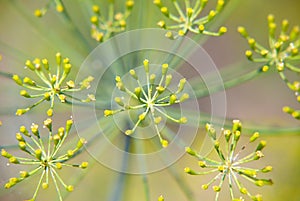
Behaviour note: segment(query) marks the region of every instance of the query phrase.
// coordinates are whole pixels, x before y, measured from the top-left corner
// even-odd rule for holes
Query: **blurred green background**
[[[47,1],[27,0],[0,0],[0,53],[2,57],[0,64],[0,71],[23,74],[27,73],[23,68],[25,60],[37,57],[46,57],[53,61],[56,52],[60,52],[65,56],[69,57],[75,66],[79,67],[89,53],[98,44],[90,36],[90,24],[89,19],[92,13],[90,6],[92,1],[76,0],[65,0],[64,2],[74,24],[70,25],[52,7],[43,18],[39,19],[33,16],[34,9],[43,7]],[[167,169],[146,176],[138,175],[123,175],[96,163],[86,171],[76,170],[65,171],[63,176],[71,182],[78,182],[74,191],[65,200],[146,201],[144,185],[146,180],[149,184],[150,199],[154,201],[162,193],[167,201],[177,201],[197,200],[214,200],[214,192],[201,190],[201,186],[209,176],[190,176],[183,173],[184,166],[193,166],[197,163],[193,157],[185,156]],[[237,26],[242,25],[246,27],[250,35],[267,45],[267,14],[274,14],[278,23],[287,18],[291,25],[300,25],[300,2],[296,0],[230,0],[225,10],[214,22],[211,28],[216,30],[221,25],[228,27],[228,33],[220,37],[202,37],[200,42],[221,71],[225,69],[237,69],[235,73],[247,72],[259,66],[246,60],[244,52],[248,47],[246,41],[236,32]],[[228,119],[237,118],[241,120],[247,128],[268,128],[272,129],[294,127],[300,127],[300,123],[282,112],[281,108],[286,105],[294,106],[299,108],[297,101],[276,73],[271,72],[226,91]],[[261,188],[250,187],[251,191],[263,194],[264,200],[280,201],[284,200],[295,201],[300,201],[300,173],[299,169],[300,147],[300,133],[290,133],[262,132],[263,137],[269,144],[264,152],[265,158],[258,162],[260,167],[271,164],[275,170],[268,175],[274,180],[274,185]],[[0,77],[0,120],[4,123],[0,130],[0,146],[15,144],[14,136],[20,125],[35,122],[42,122],[43,117],[36,110],[23,117],[14,116],[15,108],[29,104],[23,98],[18,95],[20,88],[7,78]],[[6,191],[3,186],[9,177],[17,174],[20,167],[6,166],[6,159],[0,158],[0,200],[7,201],[21,200],[31,196],[36,184],[34,179],[30,179]],[[129,30],[152,27],[156,27],[156,22],[164,18],[156,7],[152,4],[152,0],[136,0],[132,14],[129,18],[128,25]],[[52,188],[46,191],[40,191],[41,195],[37,200],[57,200],[56,194]],[[71,113],[71,108],[61,108],[61,114],[57,119],[63,119]],[[106,0],[93,1],[102,8],[105,14]],[[74,160],[90,160],[90,156],[86,152]],[[116,0],[116,7],[122,9],[124,0]],[[229,200],[227,193],[223,192],[220,200]],[[195,147],[200,144],[201,139],[196,138]],[[214,6],[216,1],[211,0],[210,9]],[[203,132],[203,125],[199,132]]]

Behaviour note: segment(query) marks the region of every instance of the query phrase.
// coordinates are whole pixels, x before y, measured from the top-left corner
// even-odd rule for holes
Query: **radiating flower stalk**
[[[47,12],[50,7],[55,6],[56,11],[60,13],[64,12],[65,9],[63,4],[62,0],[48,0],[48,2],[44,7],[40,9],[36,9],[34,13],[35,16],[38,17],[43,17]]]
[[[86,97],[88,98],[82,100],[74,97],[68,93],[78,92],[82,90],[90,88],[90,83],[94,78],[90,76],[84,79],[79,85],[75,84],[73,80],[66,80],[72,68],[69,58],[62,58],[61,54],[57,52],[56,57],[56,72],[52,74],[51,71],[50,65],[47,59],[41,59],[37,58],[33,61],[27,60],[25,64],[26,68],[34,72],[35,74],[42,82],[41,84],[28,77],[24,77],[22,80],[17,74],[13,75],[12,79],[19,85],[26,88],[20,91],[20,95],[26,98],[40,98],[37,102],[30,106],[26,108],[17,110],[16,115],[20,116],[24,114],[33,108],[45,101],[50,101],[50,107],[47,111],[47,116],[52,116],[54,107],[55,97],[62,103],[70,102],[68,100],[74,100],[83,102],[87,102],[94,101],[95,99],[94,95],[90,94]],[[34,91],[38,92],[35,94],[30,94],[27,90]]]
[[[172,14],[169,8],[164,5],[161,0],[153,0],[154,4],[158,7],[163,15],[176,24],[172,25],[168,25],[164,20],[158,21],[158,26],[164,29],[169,30],[176,30],[178,35],[174,36],[171,31],[167,32],[166,36],[171,39],[175,38],[179,36],[183,36],[190,32],[197,34],[203,34],[213,36],[218,36],[222,35],[227,32],[227,28],[222,26],[218,32],[212,32],[207,30],[207,26],[223,9],[225,5],[224,0],[218,0],[215,10],[211,10],[207,16],[201,17],[200,16],[202,13],[208,2],[208,0],[196,0],[193,6],[190,0],[184,0],[185,8],[181,8],[184,6],[177,0],[171,0],[178,14]]]
[[[132,0],[127,0],[125,3],[125,7],[126,7],[124,12],[116,12],[115,9],[115,1],[113,0],[109,0],[108,3],[108,15],[106,19],[99,6],[95,5],[92,8],[94,15],[90,18],[91,24],[92,22],[91,29],[91,34],[92,38],[99,42],[101,42],[105,41],[111,37],[116,33],[121,32],[125,30],[127,25],[126,21],[127,19],[130,15],[134,5],[134,1]]]
[[[80,164],[73,164],[67,163],[79,153],[86,142],[83,138],[79,140],[75,148],[69,150],[62,154],[61,149],[68,136],[74,120],[67,120],[65,127],[60,127],[57,131],[57,133],[52,130],[52,119],[49,118],[44,121],[44,126],[48,131],[48,137],[41,136],[38,124],[32,124],[29,132],[25,126],[20,126],[20,132],[15,135],[19,143],[19,149],[29,156],[27,157],[19,157],[7,152],[4,148],[1,151],[1,155],[9,160],[9,164],[15,164],[19,165],[32,166],[35,168],[30,171],[20,171],[19,177],[10,178],[8,182],[3,186],[7,189],[10,188],[34,175],[40,174],[40,178],[38,181],[35,192],[30,200],[32,201],[36,200],[40,188],[47,189],[51,183],[54,184],[56,190],[60,201],[62,201],[61,188],[58,186],[62,186],[66,190],[70,192],[73,191],[74,187],[65,183],[59,174],[60,170],[65,167],[76,167],[84,169],[88,166],[88,162],[83,162]],[[50,178],[53,181],[50,183]]]
[[[179,104],[183,102],[189,98],[189,95],[187,93],[183,93],[186,81],[186,79],[184,78],[180,80],[178,86],[177,91],[173,92],[168,90],[168,88],[171,83],[172,75],[167,73],[169,66],[167,63],[161,65],[161,75],[150,74],[150,66],[149,62],[146,58],[143,62],[143,65],[146,77],[146,85],[142,86],[140,79],[134,69],[131,69],[129,72],[133,79],[136,80],[137,86],[132,90],[126,87],[122,80],[120,76],[116,76],[116,87],[121,91],[128,95],[131,98],[137,102],[133,105],[129,100],[129,103],[124,103],[124,97],[115,97],[115,102],[123,108],[115,110],[105,110],[104,113],[105,116],[115,115],[116,114],[124,111],[143,110],[143,112],[139,114],[138,119],[133,128],[125,131],[125,135],[130,135],[134,133],[140,124],[148,117],[150,118],[153,123],[156,133],[159,138],[160,142],[163,147],[168,147],[168,142],[161,134],[159,130],[158,125],[162,122],[163,117],[176,123],[183,124],[187,122],[187,118],[183,117],[176,119],[165,112],[160,108],[171,106],[175,104]],[[155,84],[155,78],[161,76],[158,85]]]
[[[299,49],[300,45],[300,38],[299,36],[300,30],[299,26],[295,26],[290,29],[288,20],[283,20],[281,24],[281,28],[277,37],[276,34],[276,30],[278,26],[275,22],[275,19],[273,15],[268,15],[269,39],[269,47],[267,48],[258,43],[254,38],[250,37],[244,27],[239,27],[238,31],[248,42],[250,49],[245,52],[246,57],[251,61],[256,62],[263,63],[263,70],[267,72],[270,67],[274,67],[280,76],[280,77],[286,84],[295,94],[298,102],[300,102],[300,95],[299,97],[300,87],[299,80],[293,82],[286,76],[288,71],[296,74],[300,74],[300,67],[295,66],[294,62],[300,61]],[[300,110],[295,110],[290,107],[284,107],[283,110],[285,112],[292,115],[296,119],[300,119]]]
[[[258,173],[267,173],[272,170],[272,166],[267,166],[261,169],[246,167],[242,167],[246,164],[258,160],[264,156],[262,152],[266,145],[266,141],[260,141],[256,147],[256,149],[246,156],[241,156],[243,151],[246,149],[246,145],[242,146],[240,150],[237,150],[239,140],[241,136],[241,132],[242,126],[240,120],[234,120],[232,130],[228,130],[222,129],[221,137],[225,139],[225,147],[221,148],[222,143],[216,138],[216,131],[211,124],[206,124],[206,129],[209,136],[214,141],[214,149],[219,159],[219,160],[210,159],[210,158],[202,156],[188,146],[185,151],[192,156],[196,157],[199,161],[198,163],[201,169],[208,169],[207,171],[199,172],[187,167],[185,168],[185,172],[191,175],[198,175],[217,174],[206,184],[202,185],[202,189],[207,190],[211,186],[216,193],[215,200],[217,201],[226,179],[227,177],[231,199],[234,201],[242,201],[244,200],[243,196],[245,195],[255,201],[261,201],[263,197],[259,194],[253,195],[249,192],[240,179],[243,178],[260,187],[273,184],[272,179],[262,179],[258,177]],[[248,143],[251,144],[259,138],[259,133],[255,132],[250,138]],[[233,187],[237,187],[242,197],[236,197]],[[212,186],[212,184],[218,181],[217,185]]]

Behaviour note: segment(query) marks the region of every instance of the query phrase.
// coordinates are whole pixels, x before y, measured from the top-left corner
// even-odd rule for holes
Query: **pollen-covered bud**
[[[157,25],[161,28],[166,29],[166,25],[165,21],[162,20],[158,22]]]
[[[168,147],[169,143],[168,141],[163,139],[162,141],[161,139],[161,144],[163,148],[164,148]]]
[[[216,11],[219,12],[223,9],[225,4],[224,0],[218,0],[216,8]]]
[[[196,155],[196,152],[192,149],[189,147],[185,147],[186,154],[187,153],[191,155],[194,156]]]
[[[96,5],[93,5],[92,7],[92,11],[96,14],[100,14],[100,7]]]
[[[162,64],[162,75],[165,75],[167,72],[169,65],[167,63],[163,63],[165,64]]]
[[[172,104],[174,104],[177,99],[176,95],[174,94],[172,94],[169,99],[169,103]]]
[[[20,171],[20,177],[22,178],[26,178],[31,175],[26,171]]]
[[[172,32],[171,31],[167,31],[169,32],[166,32],[165,36],[170,39],[173,40],[174,40],[174,36]]]
[[[150,84],[154,84],[156,77],[156,75],[155,74],[151,74],[150,77]]]
[[[264,65],[261,69],[262,72],[267,72],[269,70],[269,66],[268,65]]]
[[[159,87],[156,87],[157,92],[160,94],[164,92],[165,90],[165,88],[161,86],[157,86]]]
[[[71,89],[75,87],[75,85],[74,81],[70,80],[67,82],[66,83],[69,89]]]
[[[9,162],[15,164],[19,164],[20,163],[18,159],[13,156],[9,158]]]
[[[126,3],[126,8],[130,10],[132,9],[134,5],[134,1],[132,0],[127,0]]]
[[[204,161],[199,161],[198,164],[201,168],[203,168],[207,167],[206,162]]]
[[[177,93],[178,93],[182,92],[186,83],[186,79],[184,78],[179,81]]]
[[[30,98],[31,97],[27,91],[25,90],[21,90],[20,93],[20,95],[26,98]]]
[[[64,8],[62,4],[57,4],[56,7],[56,11],[60,13],[64,11]]]
[[[133,134],[133,130],[126,130],[125,133],[126,135],[130,135]]]
[[[104,116],[107,116],[105,117],[110,116],[114,114],[113,110],[104,110]]]
[[[72,150],[68,150],[67,152],[67,156],[70,158],[74,156],[74,151]]]
[[[20,133],[16,133],[16,138],[19,142],[23,141],[21,142],[25,142],[25,140],[21,134]]]
[[[23,84],[24,83],[31,86],[36,86],[35,82],[31,79],[29,77],[25,77],[23,80]]]
[[[203,33],[205,29],[205,26],[202,24],[201,23],[198,27],[200,33]]]
[[[159,116],[154,118],[154,123],[157,124],[158,124],[162,121],[162,117]]]
[[[260,151],[266,146],[267,142],[263,140],[261,141],[260,142],[257,147],[256,150],[256,151]]]
[[[124,106],[124,102],[123,102],[122,98],[118,97],[115,97],[114,101],[119,105],[123,107]]]
[[[23,86],[23,83],[19,76],[15,74],[15,75],[12,76],[12,78],[15,82],[17,84],[21,86]]]
[[[146,73],[149,73],[149,60],[145,59],[143,62],[144,68]]]
[[[221,191],[221,187],[219,186],[213,186],[213,190],[216,192],[220,192]]]
[[[139,120],[142,121],[145,119],[147,113],[143,112],[145,113],[140,114],[139,116]]]
[[[154,0],[153,2],[156,6],[161,7],[162,7],[162,5],[161,0]]]
[[[254,132],[252,136],[250,138],[249,142],[254,142],[258,137],[259,139],[260,134],[259,136],[259,132]]]
[[[35,149],[35,155],[38,160],[41,160],[42,156],[42,150],[41,149],[37,149],[36,151]]]
[[[52,127],[52,119],[51,118],[47,118],[43,123],[45,127],[47,127],[50,131]]]
[[[237,30],[243,37],[247,38],[248,36],[248,34],[245,28],[241,26],[239,26]]]
[[[226,33],[227,32],[227,28],[223,26],[221,27],[220,28],[218,32],[220,34],[218,35],[222,35]]]
[[[169,11],[167,7],[161,7],[161,9],[160,9],[162,13],[163,14],[167,17],[169,17]]]
[[[273,168],[272,166],[268,166],[264,167],[262,170],[261,168],[261,172],[266,173],[270,172],[274,169]]]
[[[39,138],[40,137],[38,127],[38,125],[33,123],[31,126],[31,132],[36,136]]]
[[[164,198],[161,194],[158,198],[158,201],[164,201]]]
[[[208,21],[212,20],[216,15],[216,12],[213,10],[211,10],[208,15],[207,18],[208,16]]]
[[[179,98],[181,99],[179,99],[181,103],[185,101],[189,98],[189,94],[185,93]]]
[[[65,127],[66,133],[70,133],[69,132],[73,124],[73,120],[71,119],[66,121],[66,126]]]
[[[211,138],[215,140],[216,138],[216,131],[214,127],[210,124],[207,123],[205,127],[208,133],[208,134]]]
[[[208,184],[204,184],[200,187],[204,190],[207,190],[209,186]]]
[[[53,141],[55,146],[58,145],[59,141],[60,143],[61,138],[59,134],[55,134],[53,137]]]
[[[77,144],[76,147],[77,149],[81,149],[86,142],[86,140],[84,138],[80,138],[80,139]]]
[[[67,191],[70,192],[74,191],[74,186],[70,185],[69,184],[66,188]]]
[[[186,167],[185,169],[184,167],[184,172],[191,175],[197,175],[197,173],[195,171],[188,167]]]
[[[142,91],[140,87],[136,87],[134,90],[135,95],[138,97],[140,97],[141,93],[141,91]]]
[[[250,50],[246,50],[245,52],[245,56],[246,56],[248,60],[252,61],[253,60],[252,55],[253,57],[253,52]]]
[[[30,60],[26,60],[25,65],[25,66],[31,70],[33,70],[34,72],[35,68],[31,61]]]
[[[232,132],[241,131],[242,127],[242,125],[240,121],[241,120],[233,120],[233,123]]]
[[[166,77],[165,82],[165,87],[168,87],[170,84],[172,79],[172,75],[170,74],[169,73]]]
[[[25,142],[24,141],[20,141],[19,144],[19,148],[24,151],[25,149],[26,151],[26,147],[27,147]]]
[[[57,52],[59,53],[56,53],[56,62],[59,67],[61,64],[62,59],[61,61],[62,58],[61,57],[61,53]]]
[[[251,49],[255,49],[256,42],[255,39],[251,38],[249,38],[248,41],[248,43]]]
[[[88,162],[82,162],[80,166],[80,168],[85,169],[88,167]]]
[[[8,158],[8,159],[12,157],[12,155],[8,153],[5,149],[1,149],[1,155],[6,158]]]
[[[194,11],[192,8],[187,8],[186,11],[187,15],[189,18],[193,15]]]
[[[138,75],[137,77],[136,73],[134,69],[131,69],[129,72],[132,77],[137,80],[138,80]]]
[[[187,123],[187,118],[185,117],[181,117],[179,120],[180,125],[181,124],[183,124]]]
[[[31,137],[30,133],[28,131],[25,126],[21,126],[19,130],[21,133],[28,137]]]
[[[42,184],[42,188],[44,189],[48,189],[49,185],[48,183],[44,182]]]

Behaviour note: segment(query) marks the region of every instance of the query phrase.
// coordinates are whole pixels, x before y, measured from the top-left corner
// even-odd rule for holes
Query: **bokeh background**
[[[228,119],[239,118],[246,128],[244,133],[250,135],[253,129],[262,130],[261,134],[268,143],[264,158],[258,162],[259,168],[270,164],[275,168],[273,172],[267,175],[274,180],[274,185],[261,188],[249,187],[249,191],[264,194],[264,200],[280,201],[284,200],[295,201],[300,201],[299,167],[300,149],[300,131],[290,132],[288,128],[295,128],[300,127],[300,123],[282,112],[281,108],[286,105],[299,107],[293,93],[288,89],[275,72],[270,71],[264,75],[230,89],[226,90]],[[0,0],[0,53],[2,57],[0,64],[0,71],[23,75],[27,73],[23,68],[25,60],[37,57],[46,57],[53,62],[55,53],[60,52],[71,59],[72,63],[79,68],[86,57],[98,44],[90,37],[90,30],[91,2],[98,4],[106,12],[107,1],[103,0],[99,1],[67,0],[63,1],[74,24],[70,24],[59,15],[52,6],[43,18],[39,19],[32,15],[35,9],[43,7],[48,1],[26,0]],[[163,194],[166,200],[178,201],[197,200],[214,200],[214,192],[201,190],[201,186],[210,176],[191,176],[184,174],[183,169],[187,166],[194,166],[198,162],[189,156],[185,156],[167,169],[147,175],[127,175],[116,172],[98,163],[92,163],[90,168],[83,171],[75,169],[65,170],[62,175],[71,183],[76,183],[76,190],[66,196],[66,200],[142,201],[147,200],[147,191],[151,200],[156,200],[159,195]],[[248,48],[245,40],[236,31],[238,25],[244,25],[251,35],[263,44],[267,44],[267,15],[271,13],[275,15],[277,21],[288,19],[291,25],[300,25],[300,2],[296,0],[231,0],[225,10],[212,24],[211,29],[216,30],[221,25],[228,27],[228,33],[220,37],[199,37],[189,36],[202,45],[212,58],[223,76],[234,77],[258,67],[258,65],[247,61],[243,52]],[[16,108],[28,105],[28,101],[18,95],[20,88],[8,78],[1,76],[0,81],[0,120],[4,123],[0,128],[0,146],[15,145],[14,135],[20,125],[29,125],[33,122],[39,123],[43,121],[44,116],[39,109],[35,110],[19,118],[14,115]],[[34,190],[38,177],[22,182],[12,189],[6,190],[3,187],[7,179],[18,173],[20,167],[12,165],[8,166],[6,159],[0,158],[0,200],[14,201],[29,198]],[[128,22],[128,30],[155,27],[158,20],[165,19],[156,7],[152,4],[152,0],[136,0],[135,6]],[[59,107],[55,108],[60,112],[55,116],[58,126],[64,125],[64,120],[71,115],[71,107]],[[55,190],[51,188],[46,191],[41,191],[38,200],[57,200]],[[87,153],[83,153],[74,161],[89,160],[94,161]],[[122,9],[124,0],[116,0],[116,7]],[[223,192],[220,200],[230,200],[227,192]],[[197,137],[193,146],[200,147],[202,139]],[[216,2],[211,0],[208,7],[213,8]],[[203,133],[204,124],[199,126],[199,133]],[[71,139],[76,138],[75,129]],[[208,102],[204,98],[203,105]]]

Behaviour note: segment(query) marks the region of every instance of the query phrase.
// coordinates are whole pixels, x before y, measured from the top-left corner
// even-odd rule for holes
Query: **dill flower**
[[[261,140],[253,151],[249,154],[245,156],[242,156],[242,151],[246,150],[246,146],[242,146],[241,150],[237,150],[239,140],[241,136],[241,132],[242,126],[240,120],[234,120],[233,125],[231,130],[222,130],[221,136],[225,141],[225,147],[221,148],[222,145],[220,141],[216,139],[216,131],[211,124],[206,124],[206,129],[209,136],[214,141],[214,149],[219,159],[219,160],[210,159],[210,158],[202,156],[189,147],[186,148],[186,152],[199,160],[198,165],[203,169],[208,169],[207,171],[199,172],[187,167],[185,168],[185,172],[191,175],[199,175],[216,174],[207,184],[202,184],[202,189],[207,190],[210,186],[216,193],[215,200],[217,201],[225,181],[228,180],[231,199],[234,201],[242,201],[244,195],[255,201],[261,201],[262,197],[260,194],[254,195],[249,192],[242,182],[241,177],[260,187],[266,185],[274,184],[271,179],[263,179],[258,177],[258,173],[266,173],[272,171],[272,166],[267,166],[260,169],[243,166],[246,164],[258,160],[264,156],[262,151],[266,145],[266,141]],[[259,133],[255,131],[249,140],[248,144],[255,142],[259,137]],[[234,187],[235,185],[238,189],[241,196],[237,199]],[[212,184],[218,182],[215,186]]]
[[[203,34],[213,36],[218,36],[222,35],[227,32],[227,27],[221,27],[218,32],[212,32],[207,30],[207,24],[213,20],[223,9],[225,5],[225,0],[218,0],[215,10],[211,10],[207,16],[199,17],[206,6],[209,0],[196,1],[192,7],[190,0],[185,0],[185,10],[181,8],[180,4],[178,0],[171,0],[178,14],[173,14],[170,12],[168,7],[164,6],[161,0],[154,0],[153,2],[160,10],[163,15],[175,23],[174,25],[167,25],[166,21],[161,20],[156,24],[160,27],[167,30],[177,30],[178,35],[174,37],[186,35],[189,31],[196,34]],[[169,38],[174,38],[172,32],[167,32],[166,36]]]
[[[286,19],[281,22],[281,26],[280,31],[277,37],[276,30],[278,26],[275,22],[275,17],[271,13],[268,17],[268,25],[269,31],[268,35],[269,39],[269,47],[264,47],[255,40],[254,38],[250,37],[248,33],[244,27],[238,27],[238,31],[248,42],[250,49],[245,52],[246,57],[253,62],[263,63],[262,71],[268,71],[270,67],[274,67],[278,73],[280,77],[293,92],[294,92],[298,102],[300,101],[299,91],[300,93],[299,81],[291,81],[287,76],[287,72],[289,71],[296,74],[300,73],[300,68],[293,63],[300,60],[299,50],[300,44],[300,30],[299,26],[295,26],[291,28],[289,23]],[[289,107],[284,107],[283,110],[285,112],[292,115],[296,119],[300,119],[300,110],[295,110]]]
[[[130,16],[132,9],[134,5],[134,1],[132,0],[127,0],[125,3],[125,7],[126,7],[124,12],[116,12],[115,9],[115,5],[114,1],[109,1],[108,10],[108,16],[106,19],[103,15],[99,6],[95,5],[92,7],[93,15],[90,19],[91,24],[91,34],[92,38],[99,42],[102,42],[108,39],[116,33],[121,32],[125,30],[127,25],[126,21],[129,16]]]
[[[161,122],[164,117],[176,123],[183,124],[187,122],[187,117],[182,117],[178,119],[171,116],[161,109],[164,107],[167,107],[172,105],[182,103],[190,97],[187,93],[183,93],[184,88],[186,81],[185,77],[179,81],[177,90],[173,92],[168,90],[168,86],[170,85],[172,79],[172,75],[167,73],[169,66],[167,63],[161,65],[161,75],[157,74],[150,74],[150,66],[149,62],[146,58],[143,63],[144,70],[146,77],[146,85],[142,86],[140,79],[141,79],[133,68],[129,72],[131,76],[136,82],[136,87],[132,90],[126,87],[120,76],[116,76],[116,86],[119,90],[123,92],[136,101],[135,105],[131,103],[125,104],[122,97],[115,97],[115,102],[122,108],[115,110],[104,110],[104,116],[109,116],[114,115],[121,112],[131,110],[144,110],[139,114],[138,119],[133,128],[125,131],[125,135],[129,135],[133,134],[138,127],[147,117],[151,119],[157,135],[163,147],[168,147],[168,141],[164,139],[159,130],[158,126]],[[158,85],[154,84],[156,78],[160,79]]]
[[[88,98],[82,100],[74,97],[70,93],[77,92],[86,89],[90,88],[90,83],[94,78],[90,76],[84,79],[79,85],[75,84],[73,80],[66,80],[72,68],[69,58],[62,58],[61,54],[57,52],[56,57],[56,72],[54,73],[51,72],[50,65],[47,59],[41,59],[37,58],[33,61],[27,60],[25,63],[26,68],[34,72],[36,75],[42,82],[41,84],[28,77],[25,77],[22,79],[16,74],[12,76],[12,79],[19,85],[26,88],[20,91],[20,95],[26,98],[40,98],[37,102],[30,106],[26,108],[17,110],[15,114],[19,116],[24,114],[33,108],[45,101],[50,101],[50,107],[47,111],[47,116],[52,116],[53,112],[55,97],[62,103],[69,103],[72,99],[77,101],[86,102],[94,101],[95,99],[94,95],[90,94],[86,97]],[[38,92],[35,94],[30,94],[27,90],[34,91]]]
[[[18,141],[19,149],[27,154],[29,157],[21,157],[15,156],[9,153],[4,149],[1,150],[1,155],[8,159],[9,163],[20,165],[33,166],[34,169],[27,171],[20,171],[19,177],[10,178],[8,182],[4,186],[7,190],[26,179],[29,179],[32,175],[40,174],[40,178],[38,181],[36,189],[31,199],[29,200],[35,200],[38,194],[40,188],[46,189],[49,187],[51,178],[56,190],[60,201],[62,200],[61,190],[59,186],[60,185],[66,190],[70,192],[75,188],[71,185],[67,185],[59,175],[59,170],[65,167],[76,167],[84,169],[88,166],[88,162],[83,162],[80,164],[70,164],[67,162],[79,154],[86,141],[82,138],[79,140],[75,148],[69,150],[61,154],[61,150],[67,138],[72,126],[73,122],[72,120],[67,120],[65,127],[60,127],[57,131],[57,133],[52,130],[52,119],[49,118],[44,121],[44,128],[47,128],[48,132],[48,137],[42,136],[38,125],[33,123],[31,126],[30,131],[24,126],[20,126],[20,132],[16,134],[16,138]]]

